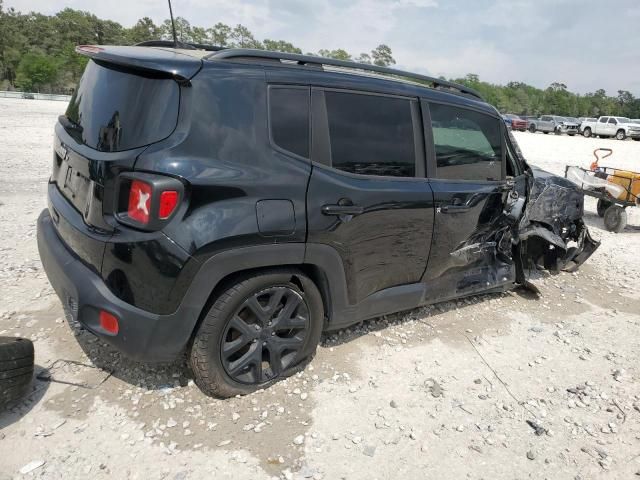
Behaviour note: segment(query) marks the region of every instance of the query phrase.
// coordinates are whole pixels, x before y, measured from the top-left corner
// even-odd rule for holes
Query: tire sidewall
[[[299,371],[313,357],[321,336],[324,320],[324,310],[321,296],[317,288],[309,278],[299,273],[288,271],[275,271],[261,274],[240,281],[231,286],[214,302],[199,328],[190,354],[192,366],[196,375],[196,382],[205,392],[218,396],[230,396],[250,393],[267,387]],[[294,289],[301,295],[308,308],[310,325],[303,345],[293,365],[281,375],[261,384],[246,384],[235,381],[226,372],[222,364],[221,347],[221,340],[230,317],[239,309],[246,298],[258,292],[274,286],[283,286]],[[207,384],[198,378],[198,373],[204,373],[208,379]],[[302,285],[302,289],[290,280],[296,277]],[[214,391],[210,387],[211,381],[218,387]],[[207,357],[205,362],[198,361],[203,355]]]
[[[608,207],[604,214],[604,220],[605,228],[609,231],[613,232],[618,233],[622,232],[626,226],[627,222],[627,214],[625,210],[618,206],[615,205]]]

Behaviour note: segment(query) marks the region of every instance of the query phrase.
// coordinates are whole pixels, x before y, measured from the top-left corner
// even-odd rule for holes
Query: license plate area
[[[63,159],[60,157],[58,152],[56,152],[58,165],[56,182],[60,191],[67,200],[86,218],[90,197],[92,193],[93,183],[89,177],[88,172],[88,160],[73,154],[69,150]]]

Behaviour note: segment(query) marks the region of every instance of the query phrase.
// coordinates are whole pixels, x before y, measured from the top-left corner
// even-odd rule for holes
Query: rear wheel
[[[605,228],[609,231],[613,232],[618,233],[622,232],[626,226],[627,222],[627,214],[625,209],[617,205],[613,205],[606,209],[604,216],[604,222]]]
[[[547,131],[543,131],[544,134],[548,134],[550,132]]]
[[[605,212],[612,204],[612,203],[606,200],[600,199],[598,199],[597,206],[597,213],[599,217],[604,217]]]
[[[626,138],[626,134],[624,130],[622,129],[621,129],[617,131],[616,136],[615,136],[617,140],[625,140]]]
[[[592,136],[592,132],[590,128],[586,127],[583,132],[583,136],[586,138],[590,138]]]
[[[191,351],[190,360],[197,385],[208,395],[223,397],[247,394],[270,385],[299,371],[314,354],[321,335],[324,316],[322,299],[316,285],[299,271],[282,269],[240,278],[226,289],[214,302],[199,328]]]
[[[0,407],[6,407],[11,405],[24,396],[28,391],[31,384],[34,371],[34,351],[33,344],[30,340],[22,338],[6,337],[0,337]]]

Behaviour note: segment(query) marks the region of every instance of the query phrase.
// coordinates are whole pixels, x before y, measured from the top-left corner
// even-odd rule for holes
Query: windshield
[[[631,120],[629,118],[623,117],[616,117],[619,122],[622,123],[631,123]]]
[[[573,117],[566,117],[566,120],[570,121],[568,122],[579,123],[579,120]]]
[[[100,65],[90,60],[83,74],[61,122],[67,132],[78,141],[92,148],[102,151],[123,151],[150,144],[166,138],[174,129],[177,122],[179,103],[179,85],[173,80],[139,75]]]

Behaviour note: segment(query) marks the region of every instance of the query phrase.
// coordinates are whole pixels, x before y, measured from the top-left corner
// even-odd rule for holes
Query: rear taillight
[[[159,217],[162,220],[169,218],[174,211],[178,204],[179,197],[179,193],[174,190],[168,190],[164,191],[160,194]]]
[[[157,174],[127,172],[120,175],[119,180],[116,211],[116,218],[122,223],[146,230],[160,230],[176,212],[179,206],[184,204],[184,184],[178,179]]]
[[[129,218],[146,226],[149,222],[151,206],[152,186],[145,182],[138,180],[134,180],[131,184],[130,188],[127,214]]]

